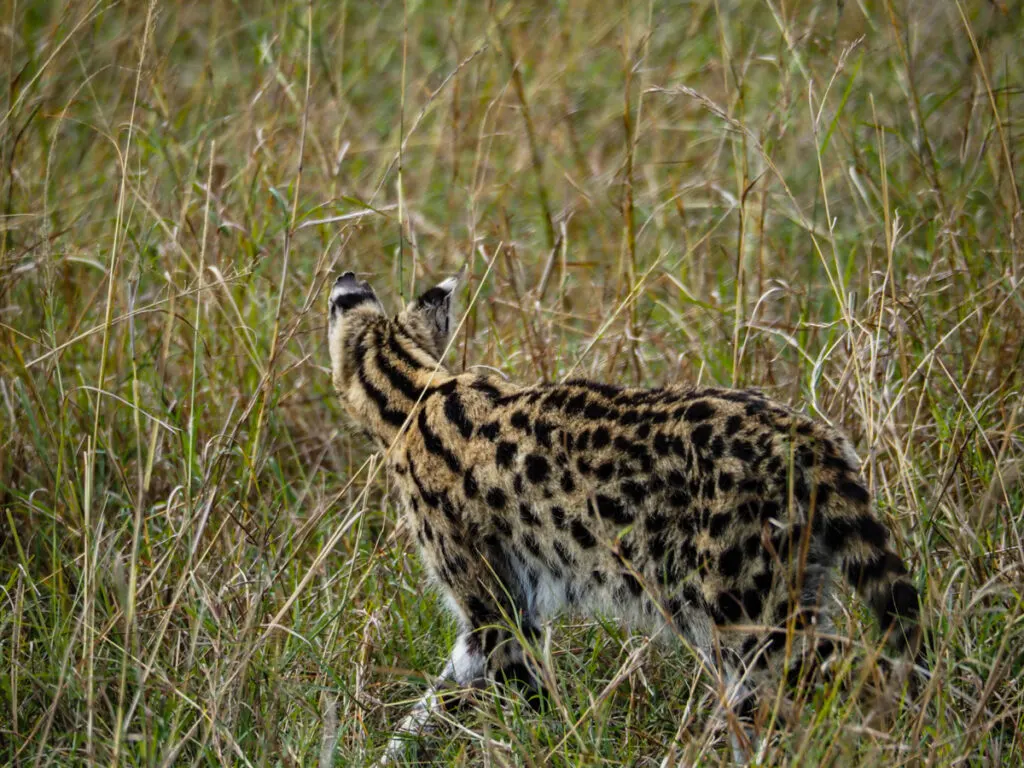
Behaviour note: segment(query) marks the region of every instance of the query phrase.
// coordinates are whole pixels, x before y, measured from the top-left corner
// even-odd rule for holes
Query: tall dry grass
[[[377,756],[392,726],[440,665],[453,631],[410,550],[375,459],[342,422],[326,375],[325,284],[342,267],[367,273],[391,306],[468,262],[467,316],[451,366],[488,365],[526,382],[580,374],[623,383],[705,382],[759,387],[847,428],[862,454],[873,491],[923,594],[934,635],[933,679],[919,700],[882,714],[838,683],[815,690],[791,727],[764,726],[763,764],[1013,765],[1022,762],[1022,362],[1024,314],[1020,167],[1024,18],[1017,2],[694,0],[680,3],[256,2],[45,3],[19,1],[0,9],[0,464],[0,690],[0,756],[14,765],[359,764]],[[707,717],[714,700],[686,653],[650,650],[609,620],[599,624],[564,622],[536,650],[556,681],[556,708],[543,718],[490,694],[431,745],[439,763],[542,765],[725,763],[730,751]],[[855,602],[842,629],[867,648],[877,641]]]

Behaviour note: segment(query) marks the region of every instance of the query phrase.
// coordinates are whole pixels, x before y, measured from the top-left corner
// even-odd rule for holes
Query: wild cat
[[[522,387],[482,373],[451,374],[441,362],[453,328],[452,297],[459,279],[449,277],[390,318],[371,287],[348,271],[334,282],[329,303],[329,345],[334,385],[349,417],[386,456],[386,466],[429,576],[444,595],[458,625],[458,637],[440,676],[393,737],[384,760],[404,753],[407,742],[427,726],[443,685],[476,686],[489,681],[518,684],[534,702],[545,691],[518,638],[535,639],[542,621],[560,613],[618,615],[637,628],[680,635],[729,685],[728,702],[745,712],[766,680],[802,675],[834,651],[827,608],[837,569],[869,604],[893,648],[914,655],[920,647],[919,597],[873,509],[850,442],[833,428],[753,391],[706,387],[626,388],[585,380]]]

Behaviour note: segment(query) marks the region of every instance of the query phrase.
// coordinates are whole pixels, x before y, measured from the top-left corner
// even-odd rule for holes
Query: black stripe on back
[[[444,405],[444,412],[449,421],[457,428],[464,439],[469,439],[473,431],[473,425],[467,418],[463,404],[457,392],[453,392],[445,398]]]
[[[356,344],[356,365],[357,377],[361,386],[366,394],[376,405],[382,419],[393,426],[400,427],[405,423],[407,414],[399,410],[390,407],[385,393],[377,388],[369,379],[365,369],[367,349],[361,337]]]
[[[427,420],[426,409],[421,409],[418,418],[418,427],[423,437],[425,448],[430,452],[442,458],[453,473],[461,474],[462,470],[461,464],[455,455],[431,429],[428,424]]]
[[[436,509],[439,505],[439,499],[438,495],[426,490],[418,476],[413,458],[409,457],[409,473],[420,495],[428,506]]]
[[[425,364],[423,361],[419,361],[415,359],[410,351],[401,343],[400,336],[408,340],[410,344],[420,351],[425,352],[433,361],[433,356],[428,352],[407,332],[400,325],[391,329],[389,341],[389,346],[393,351],[405,364],[414,369],[433,368],[436,363]]]
[[[414,383],[405,373],[400,370],[382,353],[385,348],[390,352],[394,345],[386,344],[382,336],[378,333],[375,361],[378,368],[392,386],[399,391],[406,397],[414,402],[420,399],[423,390]]]
[[[485,379],[481,378],[477,378],[470,383],[470,387],[488,397],[492,402],[496,402],[501,398],[501,394],[499,390]]]

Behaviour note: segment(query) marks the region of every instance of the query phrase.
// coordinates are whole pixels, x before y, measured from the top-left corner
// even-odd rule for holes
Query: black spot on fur
[[[886,552],[868,560],[859,562],[850,562],[845,569],[845,574],[850,583],[858,587],[886,578],[892,575],[904,575],[906,571],[898,556],[891,552]]]
[[[635,409],[628,409],[620,413],[618,421],[624,426],[630,426],[636,424],[639,420],[639,412]]]
[[[834,489],[828,483],[822,483],[815,486],[813,496],[815,508],[819,510],[825,507],[828,503],[832,495]]]
[[[622,577],[624,583],[630,592],[634,597],[638,597],[643,591],[641,583],[637,580],[633,574],[629,573],[624,573]]]
[[[810,490],[806,480],[801,472],[793,477],[792,490],[794,498],[803,503],[808,503],[810,498]],[[779,480],[781,487],[785,488],[783,477],[786,475],[781,473]]]
[[[719,459],[723,456],[725,448],[725,441],[721,436],[717,436],[711,441],[710,450],[711,454],[715,459]]]
[[[766,406],[764,402],[760,401],[749,401],[745,406],[745,412],[747,416],[753,416],[765,410]]]
[[[814,466],[815,462],[815,456],[813,451],[808,445],[799,445],[796,450],[796,459],[800,465],[806,468],[810,468]]]
[[[744,610],[749,618],[756,621],[760,616],[763,605],[762,599],[757,590],[750,589],[743,592],[742,599]]]
[[[494,614],[489,610],[484,602],[478,596],[472,595],[468,597],[466,606],[470,617],[470,620],[474,626],[479,626],[488,623]]]
[[[615,470],[615,462],[610,460],[601,464],[596,468],[595,473],[599,480],[604,481],[608,481],[614,476]]]
[[[584,387],[607,398],[613,398],[623,393],[622,388],[617,386],[585,379],[576,378],[568,380],[565,384],[572,386]]]
[[[648,553],[652,560],[659,561],[664,556],[666,544],[663,538],[659,536],[648,538]]]
[[[672,452],[681,458],[689,465],[692,461],[691,453],[687,449],[687,444],[678,436],[673,436],[671,443]]]
[[[530,423],[528,415],[522,411],[515,411],[512,415],[510,419],[511,426],[521,431],[528,432],[530,431]]]
[[[529,505],[525,502],[521,502],[519,505],[520,518],[525,525],[536,526],[540,525],[541,521],[534,513]]]
[[[767,641],[765,645],[765,656],[770,655],[776,652],[784,650],[787,642],[787,630],[779,628],[769,632]],[[788,613],[788,603],[782,602],[776,607],[776,620],[780,622],[785,621],[785,614]],[[778,618],[780,607],[784,618]]]
[[[596,540],[587,527],[580,520],[573,520],[570,529],[571,534],[578,544],[584,549],[588,549],[593,548],[596,544]]]
[[[732,442],[730,449],[733,456],[742,461],[748,463],[754,458],[754,452],[753,447],[748,441],[737,439]]]
[[[478,434],[491,441],[495,441],[500,433],[500,425],[496,422],[490,422],[483,425],[478,428]]]
[[[495,459],[498,466],[502,468],[509,468],[512,464],[518,452],[518,448],[516,444],[508,441],[499,441],[496,448],[496,455]]]
[[[492,384],[485,379],[477,378],[469,385],[472,389],[484,395],[493,402],[497,402],[501,396],[500,391]]]
[[[463,487],[464,493],[467,499],[472,499],[476,497],[479,491],[479,487],[473,473],[473,469],[468,469],[465,473],[463,479]]]
[[[738,506],[737,511],[739,518],[745,522],[756,522],[760,517],[760,505],[755,501],[746,501]]]
[[[594,431],[592,444],[595,450],[600,450],[609,445],[611,440],[609,431],[605,426],[600,426]]]
[[[826,467],[844,472],[850,471],[854,469],[845,459],[838,455],[830,453],[826,453],[823,462]]]
[[[582,452],[587,451],[589,447],[590,435],[589,430],[584,430],[576,437],[576,446],[578,451]]]
[[[502,638],[502,631],[494,627],[486,629],[483,633],[483,637],[482,648],[484,653],[488,655],[492,653],[496,648],[499,642]]]
[[[556,539],[554,542],[554,549],[556,554],[563,563],[565,565],[570,568],[574,568],[578,565],[576,560],[566,546],[560,541]]]
[[[911,584],[904,580],[897,580],[892,586],[888,599],[881,607],[879,618],[883,630],[888,630],[901,619],[913,621],[917,616],[919,611],[919,605],[917,592]]]
[[[664,514],[658,513],[653,513],[646,518],[646,528],[650,534],[657,534],[664,530],[668,523],[668,519]]]
[[[870,515],[865,514],[854,518],[832,518],[826,521],[824,533],[826,545],[833,550],[842,550],[851,537],[855,537],[865,542],[875,549],[884,549],[888,536],[888,530]]]
[[[743,544],[744,556],[752,560],[762,548],[761,542],[761,538],[759,534],[752,534],[746,538]]]
[[[552,448],[552,434],[555,429],[554,425],[539,419],[534,425],[534,433],[538,444],[548,449]]]
[[[866,504],[871,500],[867,490],[863,485],[856,481],[848,479],[844,479],[839,485],[838,492],[843,496],[859,504]]]
[[[655,452],[663,456],[669,452],[670,442],[668,437],[663,432],[659,432],[654,435],[653,445]]]
[[[576,489],[575,479],[570,471],[567,470],[563,472],[561,479],[561,487],[564,493],[570,494],[574,493]]]
[[[673,507],[677,509],[686,509],[690,505],[692,498],[688,491],[673,491],[667,498],[668,503]]]
[[[586,393],[579,393],[568,400],[564,407],[564,411],[567,415],[574,416],[578,415],[582,413],[587,404],[587,397]]]
[[[728,592],[723,592],[718,595],[714,611],[716,623],[720,624],[729,623],[735,623],[742,617],[743,609],[741,602],[732,594]]]
[[[742,417],[738,415],[732,415],[727,419],[725,428],[726,436],[731,437],[738,433],[742,427],[743,423]]]
[[[557,505],[552,507],[550,511],[553,522],[558,529],[564,529],[566,525],[566,511],[560,506]]]
[[[713,417],[717,411],[707,402],[699,399],[689,406],[683,414],[684,419],[691,422],[700,422],[705,421]]]
[[[634,503],[638,504],[646,497],[646,490],[641,484],[631,480],[627,480],[620,485],[621,491]]]
[[[548,478],[550,471],[550,467],[547,459],[538,454],[530,454],[526,456],[525,465],[527,478],[531,483],[538,484],[543,482]]]
[[[440,505],[443,513],[450,522],[457,524],[461,524],[461,519],[459,515],[459,511],[452,502],[447,492],[440,492],[439,497]]]
[[[610,520],[618,525],[625,525],[633,522],[633,516],[619,501],[604,495],[598,494],[595,500],[598,514],[603,518]]]
[[[544,399],[544,407],[550,409],[556,410],[562,408],[568,398],[568,393],[564,390],[557,390],[547,395]]]
[[[486,495],[486,500],[489,506],[499,510],[504,508],[506,504],[507,498],[505,492],[501,489],[496,487],[489,490]]]
[[[721,573],[725,578],[730,579],[735,578],[739,573],[742,568],[744,558],[742,551],[739,546],[733,546],[723,552],[719,558],[719,569]]]
[[[739,483],[738,490],[741,492],[761,496],[765,495],[765,485],[763,481],[757,478],[745,478]]]
[[[677,489],[685,489],[689,488],[690,482],[686,475],[678,470],[672,470],[668,473],[667,480],[670,486]]]
[[[691,436],[691,441],[697,449],[701,449],[705,447],[713,434],[713,427],[709,424],[701,424],[692,431]]]
[[[522,538],[523,544],[530,553],[533,556],[538,559],[542,559],[542,552],[538,541],[532,533],[525,533]]]

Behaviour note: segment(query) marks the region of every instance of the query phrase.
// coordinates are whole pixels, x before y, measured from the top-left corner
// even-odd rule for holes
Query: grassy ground
[[[843,425],[855,439],[877,500],[922,591],[935,637],[934,678],[919,701],[888,714],[833,685],[816,689],[791,729],[765,728],[765,765],[1009,765],[1024,762],[1023,492],[1024,224],[1020,204],[1024,15],[1013,0],[688,0],[684,2],[358,2],[52,3],[18,0],[0,9],[0,663],[0,761],[26,765],[359,764],[378,756],[389,731],[440,665],[453,629],[411,552],[375,460],[341,421],[326,372],[325,285],[342,267],[366,272],[391,306],[469,261],[468,312],[452,368],[487,364],[527,383],[580,373],[615,382],[754,384]],[[557,680],[555,711],[541,718],[488,694],[432,747],[441,763],[504,765],[656,765],[666,755],[704,766],[728,762],[728,744],[707,719],[714,700],[687,653],[647,647],[609,621],[563,622],[537,650]],[[842,629],[866,645],[877,639],[854,602]]]

